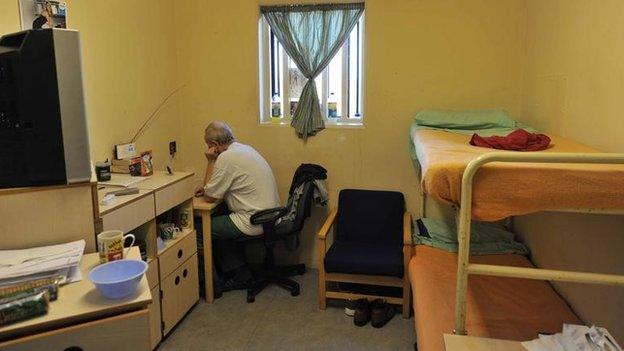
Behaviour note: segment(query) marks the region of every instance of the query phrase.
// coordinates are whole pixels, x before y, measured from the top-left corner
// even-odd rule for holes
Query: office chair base
[[[273,267],[272,272],[261,272],[261,278],[255,281],[247,290],[247,302],[251,303],[255,302],[255,297],[266,288],[269,284],[275,284],[290,292],[292,297],[300,295],[300,285],[296,282],[288,277],[295,275],[301,275],[305,273],[305,264],[297,264],[299,265]]]

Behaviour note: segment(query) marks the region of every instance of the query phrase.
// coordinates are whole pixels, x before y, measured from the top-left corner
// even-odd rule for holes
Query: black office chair
[[[288,266],[276,266],[274,260],[274,250],[276,242],[292,239],[296,240],[303,227],[305,219],[310,216],[315,186],[314,181],[307,181],[303,186],[303,191],[297,202],[293,193],[289,198],[287,206],[264,210],[253,214],[250,220],[253,225],[263,225],[263,234],[259,236],[241,238],[242,242],[262,241],[267,250],[264,264],[261,270],[255,274],[254,280],[247,290],[247,302],[251,303],[255,301],[255,297],[271,283],[275,284],[289,291],[292,296],[298,296],[300,292],[300,287],[298,283],[288,277],[305,274],[305,264],[300,264]],[[287,216],[294,208],[294,216]]]

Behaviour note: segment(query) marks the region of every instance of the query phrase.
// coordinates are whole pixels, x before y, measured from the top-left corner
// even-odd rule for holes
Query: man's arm
[[[211,178],[214,170],[214,161],[216,160],[209,160],[207,164],[207,166],[206,170],[203,184],[206,185]],[[203,192],[203,197],[206,202],[213,203],[218,201],[220,199],[218,199],[208,196],[204,193]]]

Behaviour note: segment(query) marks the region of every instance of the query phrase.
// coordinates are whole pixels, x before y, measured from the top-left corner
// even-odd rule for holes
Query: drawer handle
[[[181,249],[179,249],[177,253],[177,257],[180,258],[183,256],[183,250]]]
[[[188,270],[186,269],[184,269],[183,272],[183,277],[186,278],[188,274]]]
[[[180,281],[180,277],[178,276],[176,276],[174,283],[175,281],[175,285],[179,285]]]
[[[80,347],[76,346],[71,346],[73,347],[69,347],[65,349],[63,350],[65,351],[82,351],[84,350]]]

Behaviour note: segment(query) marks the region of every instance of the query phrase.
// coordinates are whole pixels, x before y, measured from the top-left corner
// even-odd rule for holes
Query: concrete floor
[[[354,327],[352,318],[346,316],[340,304],[335,304],[322,311],[318,310],[317,287],[318,272],[310,269],[306,274],[295,278],[301,285],[301,294],[297,297],[291,297],[290,293],[278,287],[273,286],[262,292],[252,304],[247,304],[244,291],[236,291],[227,293],[210,305],[200,301],[166,339],[161,344],[158,350],[163,351],[209,350],[213,351],[226,350],[412,350],[415,339],[413,319],[403,319],[398,309],[395,317],[382,328],[377,329],[370,326]]]

